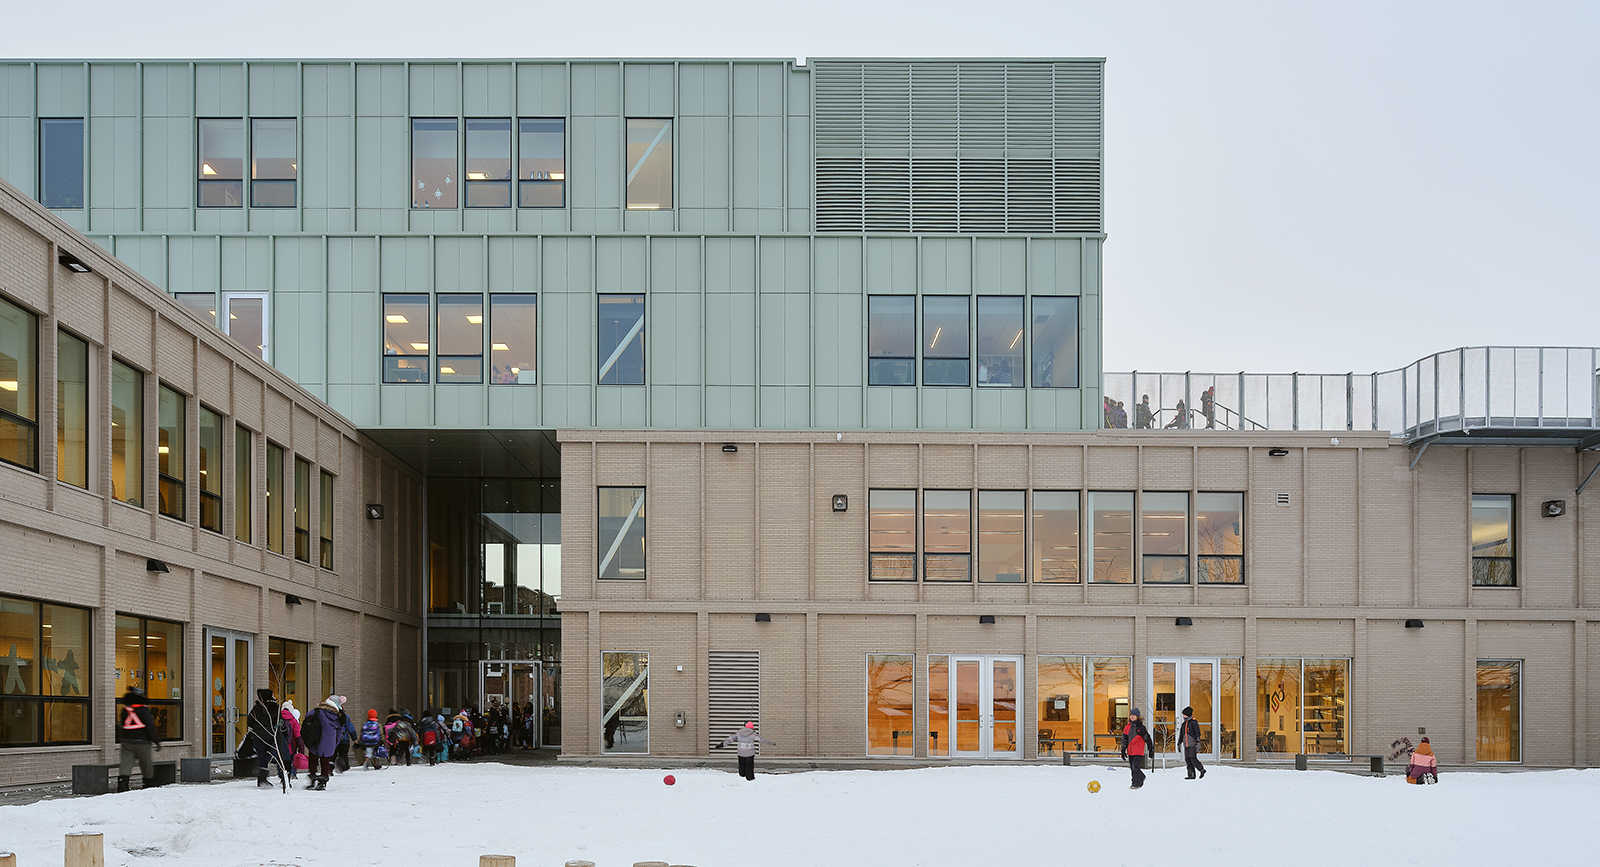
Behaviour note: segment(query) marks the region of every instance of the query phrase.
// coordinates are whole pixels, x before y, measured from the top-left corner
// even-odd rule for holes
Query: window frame
[[[1193,551],[1191,540],[1194,534],[1194,516],[1193,499],[1188,491],[1153,491],[1141,489],[1138,493],[1138,539],[1139,583],[1157,586],[1185,586],[1193,583],[1192,565]],[[1147,522],[1151,520],[1149,500],[1150,496],[1181,496],[1184,501],[1183,532],[1181,540],[1182,551],[1178,553],[1150,553],[1146,538],[1154,534],[1147,527]],[[1170,562],[1182,561],[1182,580],[1151,580],[1151,561],[1164,561]],[[1158,517],[1154,520],[1171,520]]]
[[[1139,531],[1137,494],[1131,490],[1087,490],[1084,511],[1089,545],[1088,549],[1089,583],[1113,586],[1131,586],[1138,583],[1142,569],[1138,559],[1137,543]],[[1095,499],[1097,495],[1126,495],[1129,513],[1127,518],[1129,531],[1126,551],[1129,561],[1124,568],[1127,575],[1127,581],[1103,580],[1099,578],[1098,538],[1100,534],[1096,520],[1096,506]]]
[[[220,300],[217,312],[217,323],[219,328],[247,352],[254,354],[258,351],[260,359],[272,364],[271,339],[272,324],[270,292],[257,291],[222,291],[220,295]],[[234,334],[230,324],[236,318],[232,312],[232,305],[235,300],[259,300],[261,304],[261,343],[255,350],[240,341],[239,336]]]
[[[254,546],[253,537],[254,475],[255,463],[254,432],[243,425],[234,422],[233,463],[235,487],[234,500],[234,540]],[[240,449],[241,441],[246,448]]]
[[[163,740],[184,740],[184,698],[183,685],[187,676],[187,624],[181,621],[151,617],[118,610],[113,616],[113,632],[115,636],[117,617],[139,621],[139,668],[146,673],[143,679],[146,704],[150,706],[154,716],[154,709],[159,707],[172,708],[172,716],[177,720],[175,737],[162,736]],[[179,683],[180,698],[156,698],[151,689],[148,668],[150,637],[149,625],[153,622],[177,627],[179,636]],[[112,698],[120,718],[121,696],[113,694]]]
[[[33,457],[31,465],[0,457],[0,462],[36,473],[40,473],[39,405],[40,357],[40,316],[32,310],[4,296],[0,296],[0,304],[11,306],[23,317],[30,344],[23,349],[31,354],[28,371],[31,379],[28,390],[31,401],[31,418],[8,410],[0,409],[0,422],[9,422],[27,433],[29,454]],[[17,385],[20,393],[22,379],[19,370]]]
[[[285,507],[283,503],[283,479],[284,475],[283,458],[286,452],[285,448],[267,438],[266,443],[266,465],[264,475],[264,491],[266,502],[266,533],[265,546],[268,551],[281,555],[285,554],[283,535],[283,516]],[[276,473],[274,473],[274,451],[276,451]],[[277,502],[273,503],[275,493]]]
[[[246,207],[247,201],[245,162],[249,159],[248,125],[245,117],[208,117],[195,117],[195,157],[196,161],[195,208],[210,210],[217,209],[226,210]],[[237,156],[240,168],[237,178],[224,178],[206,161],[205,130],[206,123],[237,121],[241,151]],[[205,191],[209,185],[224,189],[226,184],[237,184],[238,204],[204,204]],[[218,177],[209,180],[205,175],[207,168]]]
[[[57,330],[56,395],[56,457],[57,481],[88,491],[94,472],[91,464],[93,423],[95,405],[93,389],[95,352],[91,342],[58,325]],[[63,394],[69,382],[63,379],[63,339],[71,340],[82,346],[82,353],[84,378],[82,396]],[[81,436],[81,443],[71,444],[82,473],[82,482],[64,475],[67,465],[62,456],[67,453],[71,440],[68,436],[69,413],[64,408],[78,401],[82,401],[81,412],[82,425],[72,432]]]
[[[1028,517],[1027,522],[1029,579],[1031,583],[1062,585],[1079,585],[1084,583],[1083,559],[1084,555],[1084,524],[1086,512],[1084,491],[1080,489],[1039,489],[1029,488],[1027,492]],[[1052,495],[1072,495],[1074,503],[1074,531],[1075,553],[1070,560],[1074,567],[1074,576],[1071,580],[1043,578],[1043,546],[1051,540],[1042,539],[1036,524],[1039,518],[1038,495],[1042,493]],[[1054,512],[1060,509],[1050,509]]]
[[[158,419],[156,445],[157,452],[156,460],[158,492],[157,511],[164,516],[187,523],[188,396],[165,382],[158,380]],[[162,423],[160,411],[167,395],[173,396],[179,416],[175,427],[171,427],[176,433],[177,457],[172,454],[169,426]],[[169,470],[176,464],[177,475],[162,470],[162,459],[164,455]],[[163,434],[169,438],[169,445],[162,445]],[[164,454],[161,449],[169,449]]]
[[[918,385],[918,358],[919,342],[917,322],[918,296],[903,294],[868,294],[867,299],[866,317],[867,325],[867,386],[872,387],[914,387]],[[873,339],[874,305],[880,303],[910,303],[909,315],[911,331],[909,338],[910,355],[883,354],[894,350],[890,347],[875,347]],[[887,382],[887,372],[905,370],[909,373],[908,380],[903,382]],[[883,311],[885,316],[902,316],[907,314],[900,312]],[[894,362],[893,368],[885,367],[874,362]],[[880,376],[879,367],[884,367],[885,375]]]
[[[972,386],[972,346],[973,306],[970,295],[929,294],[921,296],[921,318],[918,343],[921,383],[924,387],[968,388]],[[944,326],[936,325],[933,335],[928,335],[928,327],[934,317],[949,317],[955,315],[953,308],[958,301],[961,307],[962,332],[959,336],[966,348],[963,355],[934,354]],[[958,382],[953,375],[934,375],[934,371],[947,364],[952,367],[959,363],[962,376]],[[933,309],[949,304],[951,311],[943,312]]]
[[[0,699],[5,702],[26,703],[33,706],[37,737],[29,742],[0,743],[0,756],[6,749],[91,744],[97,729],[94,708],[96,678],[95,663],[96,657],[94,612],[91,608],[6,593],[0,595],[0,600],[30,605],[32,609],[32,663],[40,670],[32,676],[31,692],[0,694]],[[75,610],[82,613],[87,623],[83,638],[85,659],[79,664],[79,695],[46,695],[43,680],[45,668],[41,663],[45,653],[44,606]],[[46,737],[45,708],[47,704],[69,705],[85,708],[84,738],[80,740],[52,740]],[[31,687],[25,683],[24,690]]]
[[[408,153],[409,157],[412,201],[409,210],[416,211],[442,210],[447,211],[460,210],[464,199],[459,182],[464,146],[464,124],[462,118],[454,116],[414,116],[408,118]],[[449,159],[454,165],[445,178],[445,187],[455,186],[451,193],[452,202],[449,206],[442,205],[434,207],[428,203],[426,185],[419,181],[417,166],[417,122],[447,122],[452,123],[455,142],[454,153],[449,157],[425,157],[425,159]],[[443,189],[436,187],[434,199],[443,201]],[[419,198],[416,190],[423,190],[423,195]]]
[[[1028,366],[1028,342],[1025,338],[1027,329],[1026,298],[1020,295],[977,295],[975,306],[975,340],[970,352],[976,359],[975,383],[978,388],[1023,388],[1027,386]],[[985,332],[984,322],[986,305],[1010,304],[1014,302],[1017,309],[1016,315],[1021,325],[1008,351],[1015,350],[1015,356],[1020,359],[1016,369],[1011,373],[1009,382],[994,381],[982,354]],[[988,312],[992,317],[1009,316],[1009,312]],[[997,358],[1005,358],[1010,356],[993,356]]]
[[[916,583],[921,575],[921,540],[922,528],[919,490],[915,488],[869,488],[868,492],[867,549],[867,574],[869,582]],[[913,537],[909,551],[899,547],[892,549],[873,545],[874,537],[873,521],[875,508],[902,509],[904,506],[888,506],[874,507],[873,502],[874,492],[891,493],[907,493],[911,495],[910,525]],[[909,561],[909,574],[904,577],[881,577],[876,566],[877,561],[903,557]]]
[[[225,431],[228,426],[227,415],[198,402],[199,409],[196,428],[197,488],[199,495],[199,524],[201,528],[221,535],[224,530],[224,507],[227,481]],[[216,420],[212,428],[215,432],[215,455],[208,463],[206,459],[209,449],[205,440],[206,418],[208,414]],[[206,518],[208,502],[214,510],[215,526],[207,525]],[[214,472],[217,479],[217,490],[213,492],[207,489],[207,481]]]
[[[311,564],[311,492],[312,462],[299,454],[294,455],[294,486],[293,519],[295,548],[294,559],[307,564]]]
[[[438,384],[482,384],[484,380],[484,343],[487,332],[485,292],[440,292],[433,297],[433,337],[431,346]],[[468,308],[472,303],[466,299],[475,299],[477,312],[465,314],[469,327],[475,327],[477,331],[477,353],[445,352],[446,329],[444,319],[448,312],[457,312],[454,308]],[[476,375],[457,371],[452,365],[459,362],[466,362],[476,365]],[[470,322],[473,315],[479,320],[475,323]]]
[[[644,293],[608,293],[596,294],[596,322],[597,326],[596,355],[596,385],[636,386],[649,384],[649,347],[647,343],[649,319],[648,295]],[[624,337],[617,341],[609,355],[605,354],[605,337],[599,325],[605,320],[601,313],[607,298],[638,298],[638,318]],[[623,381],[617,368],[636,339],[639,345],[638,381]],[[614,377],[615,381],[607,382],[607,377]]]
[[[1269,763],[1288,762],[1298,755],[1304,755],[1312,761],[1333,762],[1348,762],[1352,760],[1351,750],[1355,715],[1352,706],[1354,700],[1351,677],[1353,666],[1353,658],[1336,656],[1316,657],[1297,657],[1276,656],[1255,658],[1256,684],[1252,693],[1257,707],[1255,737],[1256,741],[1256,761]],[[1344,697],[1340,727],[1342,731],[1341,742],[1344,752],[1329,753],[1309,752],[1306,748],[1307,726],[1322,723],[1309,721],[1307,700],[1308,692],[1307,663],[1320,663],[1338,662],[1343,664],[1342,670]],[[1297,688],[1294,729],[1296,737],[1293,743],[1285,739],[1283,751],[1264,750],[1260,740],[1264,731],[1259,706],[1262,695],[1262,662],[1282,663],[1297,662]],[[1266,720],[1268,730],[1273,728],[1270,718]],[[1217,693],[1220,699],[1220,670]],[[1286,666],[1274,666],[1286,671],[1291,670]],[[1289,729],[1287,722],[1278,728]],[[1333,707],[1340,707],[1335,701]]]
[[[504,210],[516,207],[514,184],[518,154],[517,137],[517,119],[509,117],[463,117],[462,122],[462,144],[461,153],[463,164],[460,199],[463,208],[478,210]],[[475,158],[472,147],[473,139],[473,123],[505,121],[506,174],[499,178],[473,179],[472,163]],[[472,204],[474,190],[489,190],[497,187],[504,191],[505,204]],[[492,160],[496,157],[480,157],[476,159]]]
[[[248,180],[249,186],[248,207],[275,210],[286,210],[298,208],[301,204],[298,194],[299,171],[298,166],[301,138],[300,117],[247,117],[247,150],[249,159]],[[262,121],[275,122],[287,122],[294,125],[295,152],[291,159],[292,178],[256,178],[256,160],[257,123]],[[269,188],[279,188],[286,186],[290,189],[292,202],[286,205],[258,204],[257,185],[265,185]]]
[[[624,211],[672,211],[676,206],[677,191],[676,186],[676,117],[624,117],[623,132],[623,189]],[[635,203],[630,193],[630,187],[633,181],[645,167],[662,142],[662,138],[666,139],[667,178],[666,203]],[[653,122],[664,123],[665,127],[654,139],[641,155],[637,166],[629,167],[628,138],[631,125],[636,122]]]
[[[114,458],[118,438],[108,434],[107,460],[110,464],[112,482],[111,493],[112,499],[145,510],[146,489],[145,456],[144,450],[146,429],[145,395],[146,379],[150,374],[113,354],[112,360],[111,407],[113,416],[105,421],[105,430],[120,426],[115,421],[117,406],[116,386],[119,367],[133,375],[136,386],[132,392],[135,406],[131,408],[137,424],[126,429],[123,439],[123,472],[121,480],[125,496],[117,496],[118,475]],[[137,478],[129,478],[129,470],[136,474]]]
[[[920,490],[919,530],[920,550],[920,569],[922,581],[929,583],[947,584],[972,583],[973,579],[973,490],[965,488],[939,489],[925,489]],[[964,494],[966,498],[966,545],[964,551],[946,550],[944,545],[938,551],[930,551],[930,540],[934,536],[928,524],[930,518],[928,500],[930,494]],[[953,562],[960,558],[965,558],[961,577],[933,577],[936,573],[931,562],[936,559],[949,559]],[[940,506],[939,509],[956,508],[952,506]]]
[[[1481,679],[1485,666],[1499,666],[1514,665],[1516,678],[1516,718],[1513,722],[1515,735],[1509,746],[1515,751],[1516,759],[1498,760],[1481,758],[1484,748],[1483,736],[1480,732],[1475,735],[1474,763],[1490,765],[1520,765],[1526,762],[1523,747],[1523,735],[1525,731],[1525,699],[1524,672],[1527,660],[1516,658],[1481,658],[1476,660],[1474,692],[1474,715],[1479,714],[1484,690]]]
[[[488,321],[487,338],[489,345],[489,356],[487,377],[491,385],[537,385],[538,355],[540,344],[538,331],[539,317],[538,293],[488,293]],[[499,299],[515,300],[508,307],[531,307],[533,318],[532,332],[526,336],[534,342],[530,354],[533,359],[533,369],[507,366],[506,374],[499,374],[499,366],[494,359],[494,352],[516,352],[509,343],[496,341],[499,319],[495,305]],[[497,376],[517,377],[511,380],[497,379]],[[527,382],[520,379],[524,373],[529,375]]]
[[[426,385],[431,383],[433,376],[433,365],[432,361],[435,339],[433,332],[435,314],[432,295],[428,293],[405,292],[401,293],[380,293],[380,323],[382,384],[415,385]],[[410,353],[400,348],[400,339],[397,335],[394,348],[392,352],[389,325],[415,325],[409,319],[399,323],[392,321],[393,316],[405,317],[404,313],[391,311],[391,303],[409,308],[418,307],[427,312],[422,325],[426,331],[426,343],[418,350],[415,341],[406,341],[411,347]],[[422,377],[400,378],[402,371],[420,371]],[[392,366],[390,359],[397,360]]]
[[[1194,528],[1194,546],[1196,562],[1194,580],[1197,585],[1222,586],[1244,586],[1248,579],[1245,567],[1245,554],[1248,544],[1248,533],[1247,512],[1248,498],[1244,492],[1234,491],[1195,491],[1192,497],[1191,515]],[[1202,513],[1216,510],[1202,510],[1201,500],[1209,496],[1230,496],[1238,498],[1239,554],[1205,553],[1205,538],[1202,534]],[[1211,570],[1207,568],[1208,562],[1231,563],[1236,566],[1238,581],[1222,581],[1208,580]]]
[[[280,705],[286,697],[306,705],[296,708],[307,713],[315,707],[315,694],[310,690],[309,675],[311,663],[310,654],[311,642],[269,635],[267,643],[268,662],[267,669],[267,685],[279,699]],[[287,694],[284,690],[288,668],[288,658],[291,647],[299,650],[296,688],[293,694]],[[275,671],[271,661],[275,648],[282,664]]]
[[[50,210],[85,210],[87,206],[87,182],[86,178],[88,161],[87,134],[88,125],[85,116],[73,117],[39,117],[36,124],[37,144],[38,202]],[[54,205],[47,201],[51,193],[47,186],[47,161],[45,125],[76,121],[78,128],[77,205]]]
[[[568,149],[568,125],[566,117],[518,117],[514,119],[516,126],[516,134],[513,175],[515,180],[515,207],[533,210],[555,210],[568,208],[566,156]],[[560,172],[549,170],[529,170],[543,175],[543,177],[520,178],[523,159],[550,159],[546,157],[524,157],[522,150],[525,123],[535,123],[539,122],[559,122],[561,126],[561,168]],[[561,205],[525,205],[523,190],[550,184],[559,185]]]
[[[596,529],[597,581],[647,581],[649,574],[648,487],[643,485],[598,485],[596,489]],[[605,516],[600,513],[604,499],[600,493],[604,491],[638,491],[638,499],[614,537],[607,541],[602,538],[601,522],[605,520],[617,520],[617,516]],[[639,576],[624,576],[622,562],[616,562],[616,576],[607,576],[607,570],[621,553],[624,542],[636,521],[643,522],[640,539],[644,564]]]
[[[1471,493],[1469,501],[1469,580],[1472,588],[1492,588],[1515,589],[1520,587],[1520,575],[1517,567],[1518,499],[1517,494],[1505,493]],[[1481,556],[1475,553],[1476,549],[1470,536],[1476,530],[1477,520],[1474,513],[1480,500],[1504,500],[1507,516],[1506,543],[1510,550],[1510,555]],[[1491,583],[1486,580],[1479,581],[1480,565],[1504,564],[1507,570],[1507,583]]]
[[[1028,367],[1029,373],[1028,386],[1032,388],[1081,388],[1083,376],[1083,342],[1081,336],[1083,324],[1081,296],[1059,295],[1029,295],[1027,321],[1029,349],[1027,353],[1032,359]],[[1039,319],[1036,310],[1041,299],[1047,302],[1070,301],[1073,307],[1074,323],[1073,341],[1075,352],[1073,373],[1070,383],[1055,385],[1052,367],[1051,384],[1041,384],[1042,375],[1041,358],[1046,355],[1040,351]]]
[[[601,712],[600,751],[602,755],[630,754],[650,756],[650,711],[649,707],[650,677],[650,651],[602,650],[600,670],[602,699],[600,708]],[[605,745],[605,730],[608,714],[606,706],[605,683],[607,676],[607,656],[631,656],[633,668],[637,668],[641,657],[643,661],[643,710],[645,742],[643,751],[619,750]],[[617,698],[615,715],[620,717],[625,704],[624,700],[633,696],[632,689],[625,689]],[[620,720],[617,727],[621,727]]]
[[[1032,558],[1032,547],[1029,543],[1030,517],[1028,489],[976,489],[972,511],[975,525],[972,569],[976,583],[1001,584],[1028,584],[1030,562]],[[1022,502],[1018,519],[1019,533],[1018,550],[1015,556],[1022,564],[1015,580],[1001,580],[997,578],[985,578],[989,573],[983,567],[990,562],[985,551],[985,519],[1004,520],[1007,516],[987,513],[984,504],[984,494],[995,495],[1017,495]],[[997,535],[1004,530],[990,530],[990,535]],[[989,507],[991,511],[1005,507]],[[994,543],[1001,547],[1005,543]]]
[[[319,527],[319,560],[321,568],[330,571],[334,569],[334,552],[336,477],[325,468],[320,468]]]

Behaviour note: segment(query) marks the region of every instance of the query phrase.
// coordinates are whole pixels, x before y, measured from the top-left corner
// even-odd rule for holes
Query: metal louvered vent
[[[758,651],[710,651],[708,667],[708,734],[710,747],[715,748],[732,735],[748,721],[754,721],[760,729],[760,664]]]
[[[820,61],[815,62],[816,122],[816,230],[820,232],[1096,234],[1101,232],[1102,69],[1100,60],[1022,62]]]
[[[1290,493],[1286,492],[1279,492],[1276,496],[1276,506],[1287,507],[1292,505],[1292,498]]]

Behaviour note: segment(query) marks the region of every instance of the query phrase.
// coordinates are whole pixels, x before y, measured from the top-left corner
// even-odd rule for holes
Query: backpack
[[[437,735],[435,731],[430,729],[424,732],[422,736],[422,744],[425,746],[434,746],[437,741]]]
[[[374,746],[379,744],[381,740],[382,730],[381,725],[375,720],[369,720],[363,724],[360,736],[360,744],[367,746]]]
[[[301,729],[301,739],[312,749],[319,749],[321,741],[321,732],[323,725],[322,714],[314,710],[307,714]]]

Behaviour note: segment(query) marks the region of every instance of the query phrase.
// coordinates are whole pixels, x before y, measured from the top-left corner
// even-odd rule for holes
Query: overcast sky
[[[285,0],[266,5],[205,2],[76,0],[9,4],[0,49],[5,57],[567,57],[1094,56],[1107,58],[1106,129],[1105,361],[1109,370],[1371,372],[1461,345],[1600,345],[1600,2],[1094,2],[749,2],[616,0],[582,3]]]

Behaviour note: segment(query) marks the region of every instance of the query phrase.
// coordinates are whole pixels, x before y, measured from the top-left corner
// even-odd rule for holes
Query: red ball
[[[675,777],[669,774],[664,777],[663,781],[665,785],[670,786],[675,785]]]

